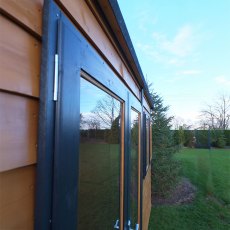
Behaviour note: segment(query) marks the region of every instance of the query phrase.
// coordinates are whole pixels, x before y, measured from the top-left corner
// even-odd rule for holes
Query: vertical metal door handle
[[[114,226],[114,229],[119,229],[119,220],[116,220],[116,222]]]
[[[133,230],[131,227],[131,221],[129,219],[128,223],[128,227],[130,227],[127,229],[132,230]]]

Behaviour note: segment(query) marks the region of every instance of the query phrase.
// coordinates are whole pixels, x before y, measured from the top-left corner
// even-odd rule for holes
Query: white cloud
[[[215,81],[219,84],[224,86],[228,86],[229,88],[230,84],[230,77],[228,77],[224,75],[219,75],[221,76],[217,76],[215,79]]]
[[[189,25],[184,25],[186,26],[181,27],[176,34],[172,39],[168,39],[165,34],[157,33],[153,33],[153,37],[157,44],[160,49],[165,51],[173,55],[180,57],[185,57],[191,54],[196,46],[199,40],[194,28],[193,27]]]
[[[190,25],[186,25],[181,27],[175,35],[171,38],[163,33],[153,32],[152,39],[151,43],[147,44],[138,43],[137,48],[143,52],[155,61],[163,63],[167,65],[182,66],[187,62],[188,58],[193,57],[197,57],[197,47],[201,41],[201,37],[196,29]],[[190,74],[196,74],[195,73],[188,73]]]
[[[149,9],[144,9],[146,10],[139,11],[135,18],[135,21],[139,22],[137,24],[137,25],[140,31],[145,32],[147,32],[150,25],[151,26],[152,26],[156,24],[157,23],[157,19]]]
[[[168,83],[173,83],[182,81],[186,81],[184,80],[188,77],[184,75],[194,76],[198,75],[198,73],[196,74],[194,70],[194,74],[191,70],[191,72],[187,71],[180,71],[182,72],[177,72],[174,77],[173,75],[172,77],[167,79],[167,80],[164,81]]]
[[[136,45],[137,49],[138,49],[151,59],[154,61],[168,65],[168,64],[176,66],[181,66],[184,64],[184,60],[175,57],[171,57],[170,55],[165,54],[165,53],[160,51],[159,49],[152,45],[147,44],[137,43]]]
[[[190,69],[192,70],[184,70],[177,72],[177,75],[198,75],[202,73],[200,70],[194,70]]]
[[[173,57],[175,58],[172,58],[168,60],[168,64],[175,65],[176,66],[180,66],[184,64],[184,61],[181,59],[177,58]]]
[[[154,46],[147,44],[137,43],[136,46],[140,51],[145,53],[148,56],[152,58],[154,58],[154,60],[158,61],[162,61],[162,60],[164,57],[156,50]]]
[[[183,80],[183,77],[181,76],[176,76],[178,77],[173,77],[165,81],[165,82],[169,83],[173,83]]]
[[[191,52],[193,48],[192,37],[193,37],[192,30],[190,26],[186,26],[181,28],[172,41],[168,41],[166,40],[162,42],[162,48],[176,55],[176,56],[180,56],[182,57],[186,56]]]

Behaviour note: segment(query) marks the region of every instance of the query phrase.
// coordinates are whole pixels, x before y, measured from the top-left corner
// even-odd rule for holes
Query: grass
[[[230,230],[230,150],[210,150],[212,151],[201,149],[185,149],[176,155],[176,158],[180,159],[182,163],[182,176],[189,178],[192,183],[197,187],[197,192],[195,201],[191,204],[177,206],[169,205],[153,207],[152,210],[150,220],[149,229],[160,230]]]
[[[120,153],[118,144],[107,144],[87,143],[80,145],[80,167],[79,190],[79,197],[78,229],[111,229],[119,217],[119,178],[120,174],[119,171]]]

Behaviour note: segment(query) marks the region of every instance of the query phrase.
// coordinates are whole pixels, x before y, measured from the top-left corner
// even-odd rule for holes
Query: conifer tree
[[[152,92],[151,95],[154,105],[154,111],[152,115],[152,131],[153,129],[152,138],[153,151],[152,172],[152,194],[154,200],[154,196],[163,197],[167,196],[172,188],[176,185],[178,180],[179,174],[180,165],[178,161],[174,157],[175,152],[176,154],[177,149],[174,142],[173,133],[170,129],[171,127],[170,122],[172,121],[173,117],[168,116],[167,113],[169,108],[168,106],[164,106],[162,97],[161,97],[156,93]]]

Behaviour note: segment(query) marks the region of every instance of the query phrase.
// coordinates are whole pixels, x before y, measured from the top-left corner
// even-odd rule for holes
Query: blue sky
[[[230,93],[230,0],[142,0],[119,0],[118,2],[143,72],[149,82],[152,82],[154,90],[164,98],[165,105],[170,105],[170,109],[169,114],[183,119],[185,123],[195,123],[198,119],[199,111],[204,107],[206,103],[211,104],[221,93]]]

